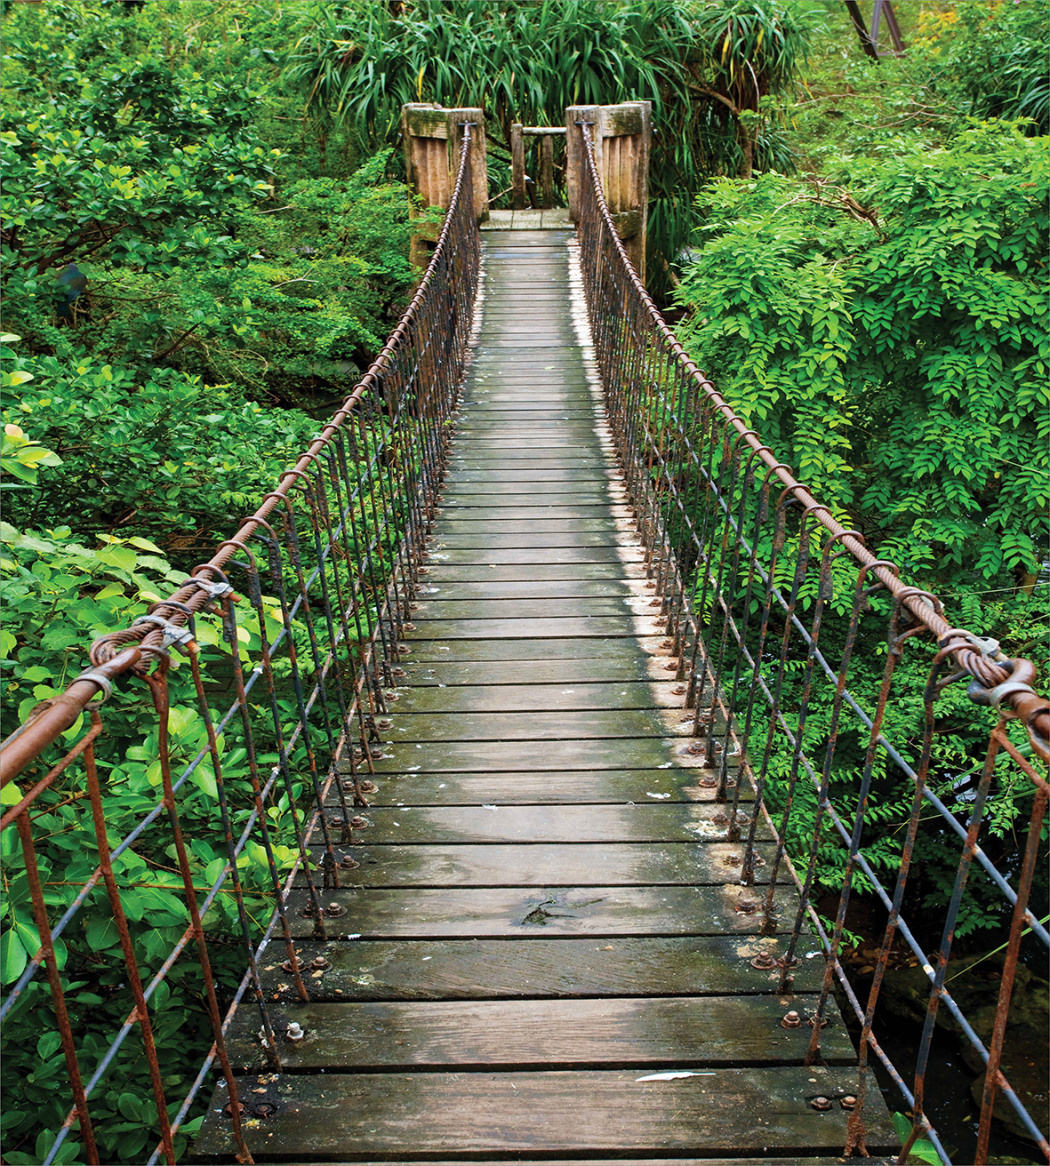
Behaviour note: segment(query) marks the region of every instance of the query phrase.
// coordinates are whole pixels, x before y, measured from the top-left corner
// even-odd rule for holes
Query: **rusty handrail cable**
[[[716,775],[717,795],[729,809],[728,839],[746,842],[740,881],[754,884],[756,827],[761,814],[778,838],[763,909],[763,933],[780,931],[776,888],[787,876],[799,901],[781,965],[781,990],[788,990],[807,920],[825,955],[824,984],[808,1057],[818,1058],[824,1007],[836,981],[860,1027],[860,1082],[845,1154],[864,1151],[864,1107],[869,1052],[879,1059],[914,1116],[905,1149],[926,1136],[946,1164],[950,1160],[925,1107],[925,1072],[938,1013],[985,1067],[975,1160],[986,1162],[992,1119],[1008,1103],[1018,1128],[1049,1156],[1046,1133],[1002,1072],[1005,1031],[1023,936],[1047,948],[1050,936],[1029,905],[1050,789],[1036,765],[1050,758],[1050,703],[1034,690],[1035,667],[1025,659],[1006,659],[996,642],[952,625],[937,597],[900,579],[895,565],[878,557],[794,476],[697,368],[661,317],[626,255],[605,201],[589,123],[578,122],[586,168],[577,233],[590,325],[614,440],[667,621],[667,633],[693,716],[694,752]],[[969,885],[980,877],[1010,919],[993,1023],[977,1030],[949,986],[962,971],[949,962]],[[929,1002],[909,1084],[876,1036],[885,1023],[879,992],[902,962],[923,970]],[[993,709],[984,759],[973,758],[971,777],[941,774],[936,756],[939,697],[959,680],[967,684],[971,707]],[[946,899],[938,924],[915,906],[922,880],[911,871],[919,855],[930,855],[921,820],[932,809],[945,831],[961,843],[954,869],[945,871]],[[887,918],[869,986],[847,975],[843,955],[851,902],[863,890]],[[1025,836],[1022,854],[1007,878],[996,866],[987,821],[991,806],[1014,789],[1032,798],[1032,811],[1014,824]],[[888,612],[878,696],[868,702],[849,679],[865,669],[873,679],[872,654],[862,637],[874,604]],[[898,790],[900,842],[891,856],[866,813],[888,788]],[[910,645],[930,636],[936,641],[925,684],[909,683],[900,666]],[[840,870],[835,918],[825,922],[812,906],[831,862]],[[886,723],[890,701],[907,707],[913,742],[895,738]],[[741,772],[750,780],[760,813],[749,814],[741,803]],[[1007,732],[1012,721],[1023,724],[1027,739],[1016,743]]]
[[[473,205],[470,126],[464,124],[451,144],[458,156],[453,194],[432,256],[413,298],[376,359],[318,436],[255,510],[180,587],[128,627],[103,636],[90,647],[90,665],[58,696],[40,704],[2,746],[3,784],[29,776],[0,820],[10,870],[20,889],[12,901],[26,958],[0,1006],[0,1020],[23,1008],[50,1005],[70,1087],[64,1110],[40,1117],[49,1166],[72,1134],[79,1136],[78,1157],[92,1164],[110,1160],[99,1141],[110,1136],[92,1115],[92,1095],[140,1046],[143,1064],[129,1088],[138,1094],[147,1075],[155,1117],[153,1162],[176,1162],[185,1138],[179,1133],[217,1062],[238,1161],[251,1162],[245,1119],[266,1117],[267,1105],[238,1095],[224,1033],[239,1006],[258,1008],[261,1050],[271,1068],[280,1069],[284,1030],[278,1031],[260,957],[272,940],[284,946],[283,991],[307,1001],[312,983],[295,950],[296,915],[305,916],[315,938],[325,938],[330,912],[322,897],[355,862],[346,851],[370,789],[387,696],[407,647],[401,642],[446,460],[452,418],[467,355],[480,269],[480,243]],[[187,1074],[188,1092],[172,1099],[155,1038],[175,965],[194,964],[212,1042]],[[75,963],[82,978],[110,968],[129,1000],[100,1056],[69,1000],[70,971]],[[37,836],[34,821],[82,798],[91,813],[67,827],[98,864],[75,880],[76,894],[56,908],[54,865],[46,831]],[[147,757],[135,772],[147,809],[117,838],[106,811],[111,775],[128,785],[135,752]],[[214,954],[239,948],[244,974],[219,990]],[[84,715],[90,723],[64,755],[46,765],[43,755]],[[153,925],[143,918],[142,891],[151,896]],[[173,647],[187,656],[176,672]],[[46,1001],[36,980],[44,968]]]

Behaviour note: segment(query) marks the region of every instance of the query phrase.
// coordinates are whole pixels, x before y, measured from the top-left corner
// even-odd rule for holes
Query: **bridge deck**
[[[300,917],[302,959],[323,955],[331,967],[311,974],[315,1003],[293,1004],[276,956],[267,987],[308,1034],[301,1043],[281,1042],[286,1073],[266,1075],[249,1008],[231,1044],[248,1101],[275,1103],[273,1115],[248,1121],[256,1161],[501,1160],[525,1158],[832,1161],[842,1151],[847,1115],[839,1105],[817,1113],[809,1099],[854,1089],[853,1048],[837,1014],[824,1035],[825,1066],[801,1066],[810,1030],[781,1027],[783,1013],[811,1009],[823,961],[800,961],[793,997],[776,996],[777,974],[750,966],[759,950],[782,951],[780,937],[758,937],[756,917],[739,911],[738,847],[723,841],[718,808],[684,736],[681,689],[669,677],[665,642],[573,319],[566,231],[487,232],[483,326],[465,397],[407,664],[370,807],[350,853],[361,863],[329,898],[347,907],[346,934],[323,945],[309,941],[310,923]],[[220,1091],[196,1150],[201,1161],[231,1161]],[[890,1131],[868,1113],[869,1149],[894,1145]]]

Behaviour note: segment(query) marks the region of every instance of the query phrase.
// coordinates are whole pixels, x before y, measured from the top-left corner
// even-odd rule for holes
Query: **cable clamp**
[[[94,697],[88,702],[88,706],[98,706],[103,704],[111,698],[113,690],[112,680],[97,669],[88,669],[78,675],[73,681],[88,681],[98,686],[101,692]]]
[[[212,601],[233,593],[233,588],[230,583],[223,581],[210,581],[195,576],[188,579],[183,586],[196,586],[205,591]]]
[[[965,644],[975,649],[985,658],[998,663],[1002,662],[1003,658],[999,641],[989,637],[979,637],[972,633],[961,629],[953,629],[940,638],[937,645],[942,649],[950,647],[953,651]],[[957,641],[963,641],[962,645]]]
[[[163,645],[166,648],[174,644],[182,647],[194,641],[193,633],[188,628],[177,625],[157,615],[148,614],[139,617],[133,621],[132,626],[144,623],[152,624],[162,630],[163,638]]]
[[[990,689],[984,687],[979,681],[972,682],[968,688],[968,696],[976,703],[989,706],[996,710],[1000,709],[1002,702],[1012,695],[1021,693],[1036,696],[1038,695],[1030,685],[1019,681],[1007,680]]]

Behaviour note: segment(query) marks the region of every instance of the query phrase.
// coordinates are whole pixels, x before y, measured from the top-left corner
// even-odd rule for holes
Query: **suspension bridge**
[[[978,1057],[976,1162],[1005,1110],[1040,1154],[1047,1152],[1045,1103],[1013,1079],[1006,1033],[1022,944],[1048,940],[1029,903],[1048,791],[1043,772],[1050,718],[1027,660],[1005,660],[994,642],[954,625],[936,597],[901,581],[747,429],[687,357],[643,290],[646,107],[569,109],[564,130],[535,127],[543,162],[555,135],[565,136],[570,206],[488,216],[481,111],[407,107],[410,174],[446,215],[438,237],[416,243],[428,264],[413,302],[362,383],[261,506],[167,601],[91,645],[90,668],[4,743],[5,783],[22,776],[4,815],[40,944],[2,1006],[10,1013],[44,980],[68,1082],[68,1110],[42,1160],[103,1162],[101,1105],[125,1046],[139,1049],[137,1088],[156,1116],[151,1162],[601,1161],[830,1162],[853,1156],[903,1161],[918,1137],[950,1163],[954,1131],[937,1129],[925,1082],[936,1032],[950,1029]],[[1008,928],[993,1010],[968,1018],[950,988],[952,941],[966,884],[978,880],[1001,897]],[[968,684],[988,740],[968,821],[943,804],[930,763],[939,693],[956,679]],[[126,1015],[102,1047],[87,1041],[63,962],[91,910],[111,918]],[[135,707],[156,754],[158,802],[120,839],[106,829],[107,721],[122,698]],[[85,792],[97,868],[71,906],[54,910],[33,819],[73,785]],[[211,1035],[178,1098],[154,1035],[172,968],[192,965]],[[128,915],[132,853],[170,856],[188,923],[165,959],[143,953],[144,922]],[[959,839],[954,888],[934,921],[909,915],[909,870],[925,818]],[[914,798],[890,881],[870,861],[864,808],[887,767],[911,782]],[[1032,785],[1035,803],[1016,862],[1001,872],[980,845],[1004,766]],[[904,962],[922,977],[925,1015],[904,1058],[887,1049],[883,980]],[[851,976],[844,955],[851,900],[861,888],[883,912],[869,976]],[[882,693],[866,708],[850,687],[873,602],[882,614]],[[893,742],[882,730],[888,702],[908,698],[927,709],[924,738]],[[931,679],[909,696],[899,661],[921,651]],[[821,864],[838,854],[839,892],[818,912]],[[172,716],[193,709],[193,737],[180,740]],[[802,841],[791,825],[801,806],[811,815]],[[53,743],[85,717],[73,745]],[[189,1148],[181,1129],[204,1113]]]

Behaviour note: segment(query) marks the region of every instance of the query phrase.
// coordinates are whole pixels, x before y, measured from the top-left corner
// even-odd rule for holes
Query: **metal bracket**
[[[182,586],[197,586],[206,592],[211,600],[219,599],[233,592],[233,586],[227,582],[221,581],[214,582],[194,576],[188,579]]]
[[[88,681],[97,685],[101,691],[101,698],[97,695],[88,702],[88,706],[98,706],[103,704],[111,698],[113,690],[112,680],[97,669],[88,669],[77,676],[74,681]]]
[[[168,649],[173,643],[181,647],[194,641],[193,633],[187,628],[179,626],[161,616],[148,614],[139,617],[133,621],[132,626],[144,623],[149,623],[161,629],[163,636],[163,646]]]

